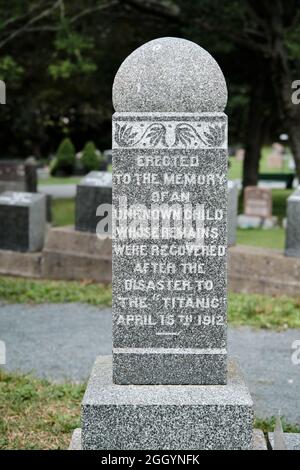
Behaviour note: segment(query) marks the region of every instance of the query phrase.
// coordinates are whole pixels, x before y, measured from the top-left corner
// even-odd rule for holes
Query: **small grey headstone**
[[[285,252],[286,256],[296,257],[300,257],[300,185],[295,192],[288,198],[287,205],[287,224],[286,233]]]
[[[271,189],[265,188],[261,188],[254,186],[247,186],[244,191],[244,214],[248,216],[252,216],[256,217],[267,218],[272,216],[272,193]]]
[[[76,199],[76,207],[75,226],[76,230],[88,232],[96,233],[97,224],[103,217],[97,215],[97,208],[103,204],[111,204],[112,200],[112,176],[110,172],[102,172],[92,171],[82,179],[77,186]]]
[[[44,243],[46,224],[46,200],[45,195],[33,193],[17,192],[12,192],[6,191],[0,195],[0,221],[1,225],[0,236],[0,249],[19,251],[38,251],[42,249]]]

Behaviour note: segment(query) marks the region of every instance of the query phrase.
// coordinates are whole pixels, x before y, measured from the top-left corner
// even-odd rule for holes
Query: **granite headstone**
[[[104,172],[92,171],[82,179],[77,186],[76,201],[75,230],[96,233],[97,224],[104,216],[97,215],[97,210],[100,205],[105,204],[111,204],[112,200],[112,176],[110,172]]]
[[[46,228],[46,199],[45,195],[33,193],[19,192],[14,192],[6,191],[0,195],[0,221],[1,225],[0,236],[0,249],[19,251],[38,251],[43,248]]]

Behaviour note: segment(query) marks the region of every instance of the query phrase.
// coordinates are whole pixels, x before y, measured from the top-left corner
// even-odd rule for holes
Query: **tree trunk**
[[[291,98],[292,91],[291,84],[292,82],[290,74],[280,62],[276,61],[275,66],[277,70],[278,83],[284,83],[283,86],[278,85],[278,92],[285,122],[285,126],[289,139],[291,150],[294,158],[296,174],[300,182],[300,105],[293,104]]]
[[[253,85],[250,98],[247,130],[245,144],[245,155],[243,167],[243,189],[247,186],[254,186],[258,184],[259,164],[261,153],[261,149],[263,142],[264,104],[264,98],[263,100],[264,91],[263,82],[261,81],[258,83]]]
[[[288,53],[284,44],[284,30],[282,22],[282,13],[279,8],[273,7],[271,21],[273,35],[272,40],[272,46],[271,67],[273,84],[281,107],[284,118],[285,127],[289,137],[291,149],[293,154],[296,168],[296,174],[300,182],[300,105],[297,105],[292,102],[292,77],[288,55]]]
[[[299,183],[300,181],[300,119],[296,119],[289,123],[288,127],[288,131],[290,138],[290,144],[292,152],[294,157],[296,174],[298,178]]]

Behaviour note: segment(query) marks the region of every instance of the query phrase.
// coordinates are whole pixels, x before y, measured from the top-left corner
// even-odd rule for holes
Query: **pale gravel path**
[[[9,370],[26,372],[32,371],[35,375],[57,381],[69,380],[80,381],[87,379],[95,357],[100,354],[111,354],[111,310],[94,307],[75,303],[76,304],[47,304],[35,306],[18,304],[14,305],[0,304],[0,340],[6,341],[7,353],[7,363],[5,367]],[[257,415],[262,417],[276,414],[279,409],[289,422],[300,424],[300,365],[296,366],[291,363],[291,345],[294,339],[300,339],[300,330],[289,330],[282,332],[255,330],[245,327],[229,328],[229,348],[230,356],[238,358],[253,397]]]

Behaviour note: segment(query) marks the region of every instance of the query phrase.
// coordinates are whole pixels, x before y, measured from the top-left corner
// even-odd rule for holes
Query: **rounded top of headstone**
[[[115,77],[113,88],[113,102],[116,112],[223,112],[227,102],[227,88],[223,74],[218,64],[208,52],[193,42],[178,38],[166,37],[153,40],[143,45],[130,54],[121,65]]]

